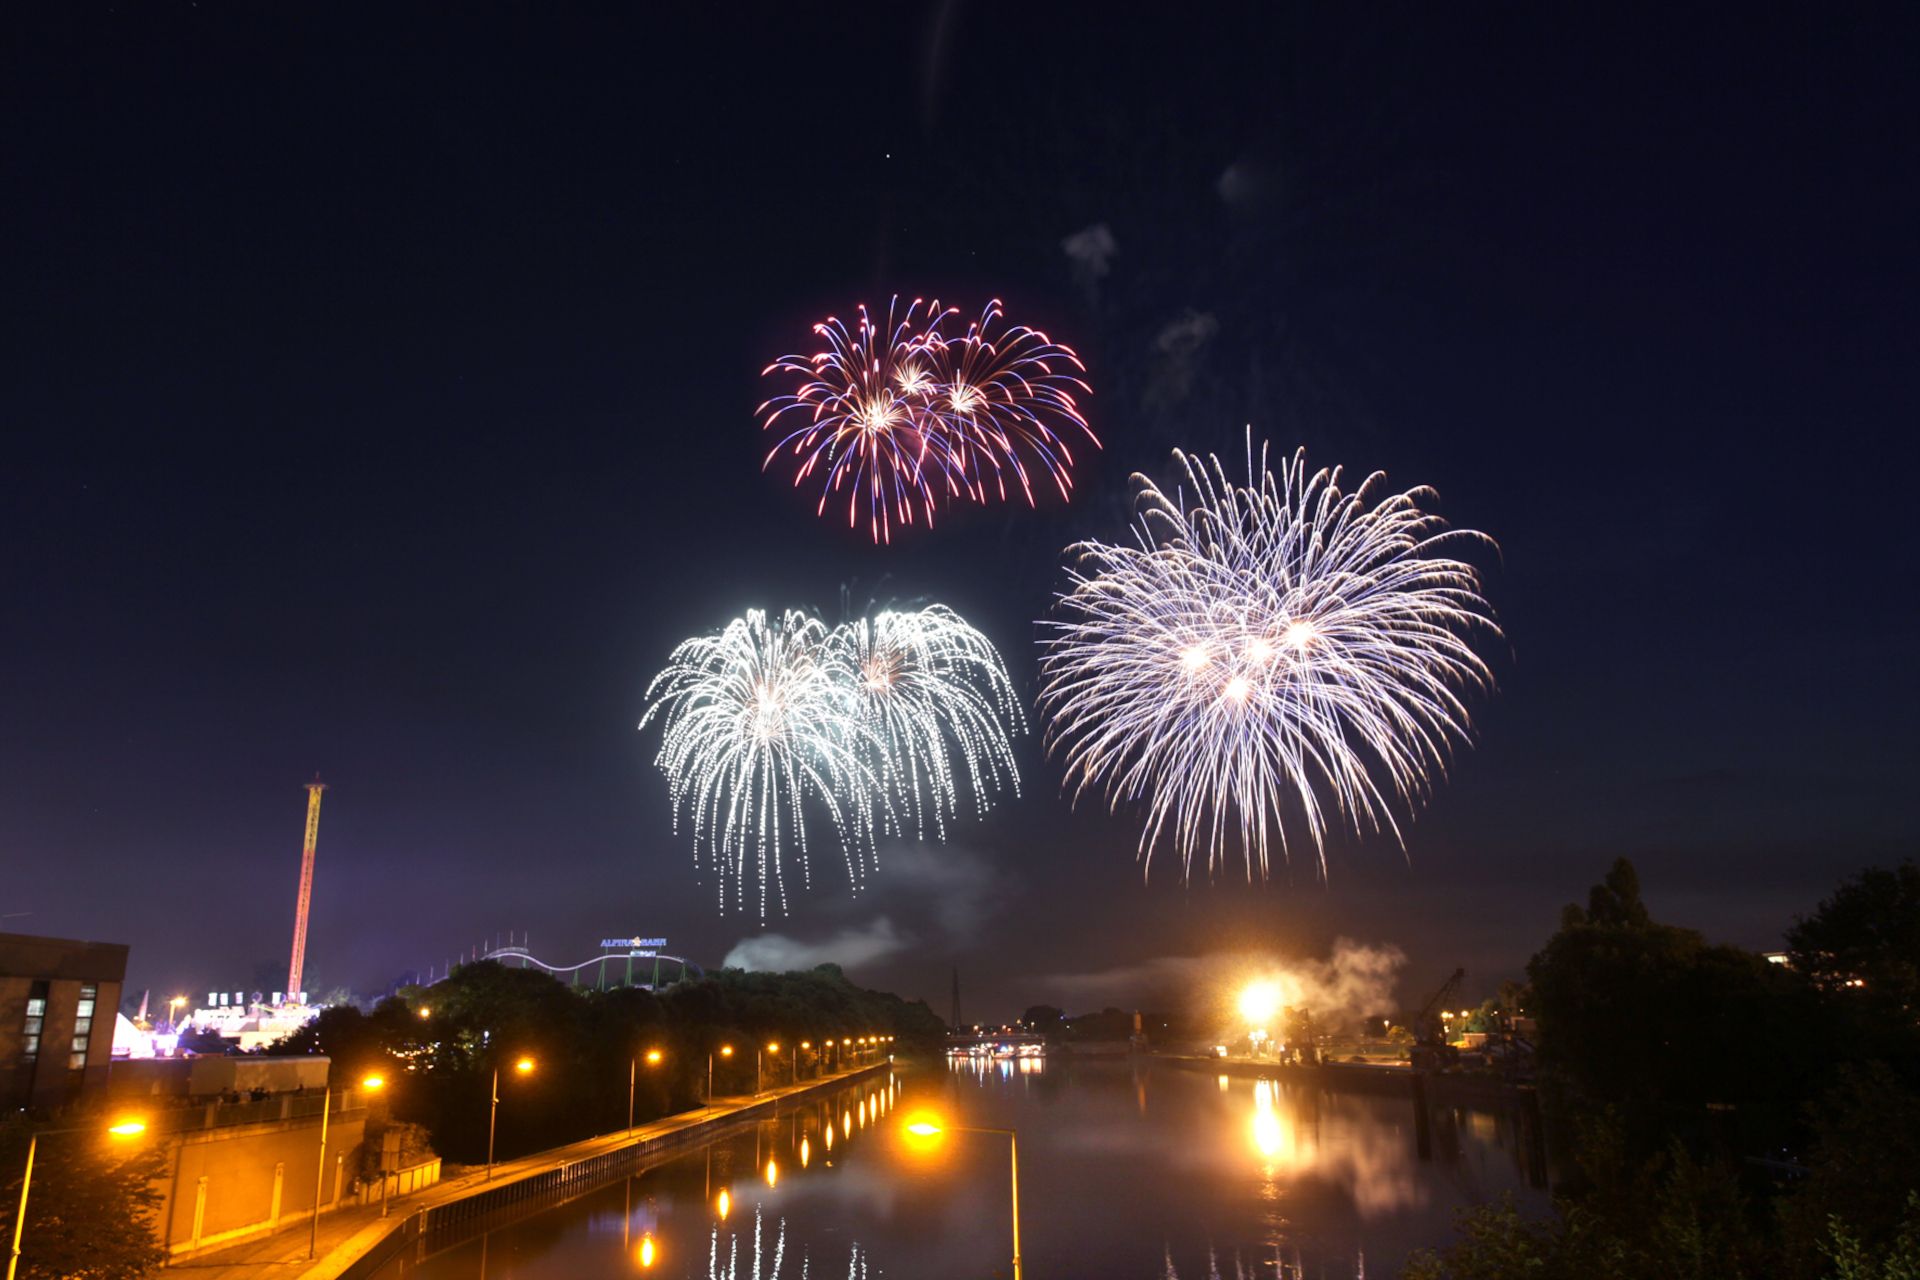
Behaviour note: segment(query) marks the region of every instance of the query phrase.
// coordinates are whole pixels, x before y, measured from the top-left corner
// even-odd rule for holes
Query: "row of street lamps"
[[[16,1280],[33,1170],[39,1137],[91,1131],[88,1126],[36,1131],[30,1135],[21,1189],[16,1210],[6,1280]],[[328,1088],[325,1093],[319,1139],[313,1211],[310,1221],[309,1260],[316,1256],[321,1190],[324,1179],[333,1089]],[[884,1044],[892,1044],[893,1035],[832,1038],[822,1041],[822,1056],[828,1048],[840,1047],[837,1058],[844,1066],[844,1054],[849,1048],[864,1054]],[[495,1162],[495,1140],[499,1102],[499,1066],[495,1066],[491,1082],[486,1180],[491,1180]],[[666,1054],[656,1047],[630,1061],[628,1134],[634,1129],[634,1106],[638,1067],[643,1059],[649,1067],[661,1065]],[[140,1136],[148,1130],[146,1121],[130,1116],[107,1127],[106,1134],[117,1140]],[[764,1054],[779,1053],[780,1042],[772,1041],[763,1046],[756,1045],[756,1094],[763,1091]],[[730,1058],[734,1052],[732,1044],[724,1044],[708,1055],[707,1101],[711,1101],[714,1057]],[[370,1073],[358,1082],[365,1091],[375,1094],[385,1087],[384,1076]],[[515,1059],[511,1070],[520,1077],[532,1074],[536,1067],[534,1059],[524,1056]],[[793,1047],[792,1070],[797,1081],[800,1050],[813,1050],[812,1041],[803,1040]],[[423,1006],[418,1013],[423,1018],[430,1017],[431,1010]]]

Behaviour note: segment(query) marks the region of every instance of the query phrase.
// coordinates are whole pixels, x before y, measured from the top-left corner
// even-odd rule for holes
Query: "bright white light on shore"
[[[1280,1006],[1280,994],[1272,983],[1262,981],[1253,983],[1243,990],[1239,1002],[1240,1012],[1250,1026],[1261,1028],[1274,1017]]]

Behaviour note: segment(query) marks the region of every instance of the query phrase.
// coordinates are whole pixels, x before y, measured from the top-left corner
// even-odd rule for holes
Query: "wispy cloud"
[[[969,940],[984,924],[1007,885],[987,859],[960,846],[925,843],[902,844],[881,850],[879,871],[870,881],[871,888],[890,909],[897,906],[928,913],[940,929],[956,940]]]

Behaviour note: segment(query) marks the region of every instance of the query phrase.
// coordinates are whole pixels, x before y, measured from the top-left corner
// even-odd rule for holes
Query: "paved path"
[[[196,1280],[332,1280],[375,1245],[413,1211],[457,1200],[480,1190],[551,1170],[557,1164],[572,1162],[732,1116],[746,1110],[857,1077],[872,1069],[872,1065],[768,1090],[758,1095],[716,1098],[710,1106],[677,1114],[652,1123],[497,1163],[489,1182],[484,1167],[466,1168],[419,1193],[392,1200],[390,1216],[382,1219],[379,1204],[350,1207],[321,1215],[315,1257],[308,1259],[309,1223],[304,1221],[269,1235],[173,1261],[167,1266]]]

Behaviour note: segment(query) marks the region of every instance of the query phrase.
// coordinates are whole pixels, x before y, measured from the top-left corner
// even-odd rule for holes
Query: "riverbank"
[[[1429,1102],[1445,1106],[1504,1105],[1531,1100],[1535,1090],[1530,1082],[1511,1080],[1495,1075],[1463,1071],[1415,1071],[1407,1065],[1331,1062],[1310,1065],[1288,1064],[1244,1058],[1220,1058],[1188,1054],[1154,1053],[1152,1060],[1179,1067],[1237,1079],[1264,1078],[1312,1085],[1347,1092],[1360,1092],[1414,1098],[1418,1088]]]
[[[781,1103],[862,1080],[890,1069],[891,1063],[883,1062],[746,1096],[716,1099],[710,1106],[616,1133],[599,1136],[495,1164],[491,1178],[479,1167],[445,1179],[417,1195],[393,1201],[386,1217],[378,1205],[339,1210],[320,1219],[316,1256],[309,1261],[307,1224],[242,1244],[173,1261],[169,1269],[193,1273],[194,1280],[351,1280],[370,1274],[420,1235],[450,1220],[481,1216],[510,1204],[563,1191],[659,1151],[707,1139],[731,1126],[777,1110]]]

